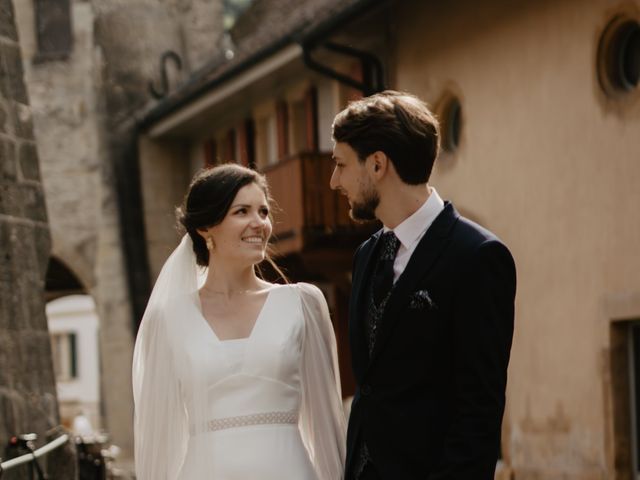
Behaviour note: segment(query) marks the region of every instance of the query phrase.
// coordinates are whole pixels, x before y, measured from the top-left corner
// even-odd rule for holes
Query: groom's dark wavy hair
[[[382,151],[390,159],[402,181],[411,185],[426,183],[429,178],[440,147],[439,125],[436,118],[425,103],[417,97],[409,93],[388,90],[352,102],[335,117],[333,125],[333,139],[337,142],[347,143],[356,153],[360,162],[364,162],[368,156],[377,151]]]
[[[186,194],[182,205],[176,209],[176,216],[179,226],[183,227],[187,234],[191,237],[197,264],[204,267],[209,266],[209,253],[204,238],[198,233],[198,229],[205,229],[220,224],[226,216],[239,190],[247,185],[256,184],[264,193],[269,205],[273,203],[265,176],[254,170],[233,163],[229,163],[199,171],[194,177]],[[265,259],[282,279],[286,282],[287,278],[271,257],[268,250]],[[274,221],[269,213],[270,219]]]

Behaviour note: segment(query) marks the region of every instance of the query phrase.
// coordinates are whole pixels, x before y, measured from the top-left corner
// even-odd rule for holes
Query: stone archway
[[[54,256],[49,258],[45,280],[45,301],[50,302],[60,297],[76,294],[86,294],[86,289],[82,283],[71,269],[61,260]]]
[[[104,429],[116,445],[121,448],[126,461],[132,454],[132,401],[130,389],[130,369],[132,358],[132,338],[130,328],[126,298],[118,297],[124,290],[125,279],[118,270],[106,273],[102,271],[94,275],[82,253],[61,241],[49,260],[45,285],[48,319],[52,320],[48,312],[52,307],[54,316],[82,316],[90,326],[75,322],[72,329],[66,329],[67,334],[76,332],[75,340],[68,336],[59,340],[64,346],[76,341],[79,355],[84,347],[84,356],[91,356],[85,369],[93,371],[96,384],[87,378],[70,381],[63,386],[57,381],[57,389],[60,396],[60,413],[63,421],[69,422],[84,407],[93,426]],[[85,267],[84,275],[79,274],[75,266]],[[86,345],[92,341],[93,356]],[[60,251],[69,252],[66,256],[56,255]],[[94,400],[94,392],[98,391],[98,398]],[[68,393],[75,390],[76,397]],[[87,284],[87,278],[95,284]],[[116,318],[124,321],[114,322]]]

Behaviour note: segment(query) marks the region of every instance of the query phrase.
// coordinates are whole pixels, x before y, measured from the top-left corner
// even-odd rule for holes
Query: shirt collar
[[[422,235],[429,227],[444,208],[444,202],[438,194],[435,188],[431,187],[431,193],[426,201],[419,209],[393,229],[394,233],[405,248],[409,249],[420,239]],[[391,230],[384,226],[384,232]]]

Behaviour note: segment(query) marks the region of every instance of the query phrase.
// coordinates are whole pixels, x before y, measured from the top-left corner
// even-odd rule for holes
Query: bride
[[[254,171],[232,163],[197,173],[177,214],[187,233],[166,262],[153,290],[136,339],[133,367],[136,472],[138,480],[337,480],[343,478],[345,423],[342,408],[335,339],[326,303],[319,289],[306,283],[281,285],[265,282],[256,273],[257,264],[267,258],[267,245],[272,229],[266,178]]]

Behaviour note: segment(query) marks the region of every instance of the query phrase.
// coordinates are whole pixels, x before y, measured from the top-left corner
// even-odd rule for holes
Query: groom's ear
[[[385,153],[381,151],[376,151],[367,157],[366,163],[370,174],[372,178],[376,180],[380,180],[385,174],[388,168],[389,160]]]

